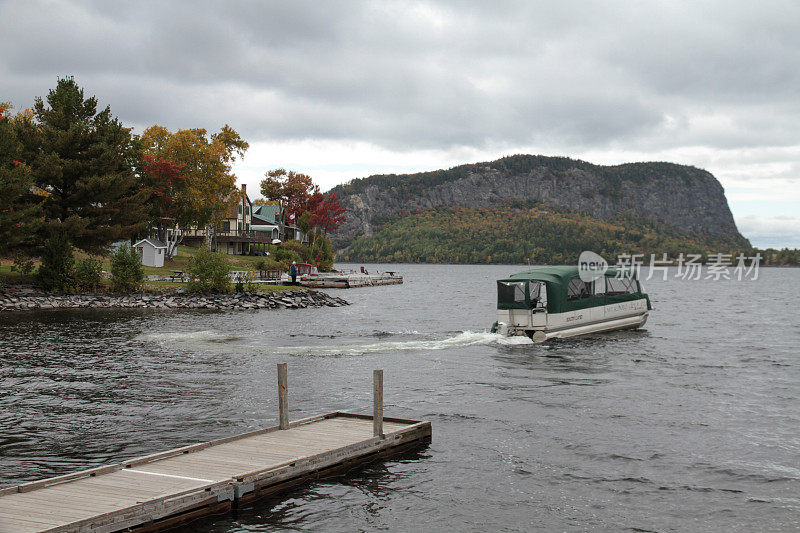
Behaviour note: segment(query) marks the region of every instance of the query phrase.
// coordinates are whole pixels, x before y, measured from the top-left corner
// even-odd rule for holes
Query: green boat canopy
[[[646,298],[649,310],[651,308],[649,297],[642,292],[640,283],[632,269],[621,270],[610,267],[601,278],[593,282],[586,283],[580,280],[578,266],[549,266],[522,272],[498,281],[498,309],[530,309],[537,304],[539,282],[544,282],[546,289],[548,313],[560,313]]]

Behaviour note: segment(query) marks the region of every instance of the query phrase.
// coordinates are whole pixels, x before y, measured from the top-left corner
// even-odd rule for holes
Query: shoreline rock
[[[295,291],[281,291],[269,293],[252,292],[217,294],[166,293],[162,294],[140,293],[119,295],[107,294],[52,294],[42,293],[33,289],[0,290],[0,312],[25,311],[52,309],[178,309],[237,310],[275,309],[295,309],[313,307],[338,307],[350,304],[346,300],[313,290]]]

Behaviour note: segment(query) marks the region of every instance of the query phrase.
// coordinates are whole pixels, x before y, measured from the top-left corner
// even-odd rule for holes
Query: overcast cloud
[[[233,126],[252,146],[236,173],[254,190],[265,170],[282,166],[310,173],[327,188],[342,181],[375,173],[429,170],[519,153],[565,155],[602,163],[662,159],[707,168],[723,183],[741,231],[758,245],[800,246],[800,20],[798,2],[656,2],[247,2],[41,2],[0,0],[0,98],[25,108],[55,85],[57,76],[74,75],[80,85],[138,131],[156,123],[172,128]]]

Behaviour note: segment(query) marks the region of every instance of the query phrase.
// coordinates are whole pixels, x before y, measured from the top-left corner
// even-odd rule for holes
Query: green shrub
[[[54,232],[45,242],[42,257],[42,262],[37,273],[38,284],[47,291],[70,291],[74,285],[74,259],[72,247],[65,233],[61,232]]]
[[[221,293],[230,291],[230,280],[229,273],[231,268],[229,260],[226,254],[212,252],[212,251],[203,245],[189,261],[187,267],[187,273],[189,276],[188,289],[193,292],[219,292]]]
[[[102,262],[95,258],[87,258],[76,261],[75,270],[75,279],[77,288],[81,290],[95,290],[99,284],[102,276]]]
[[[294,250],[284,245],[280,245],[275,253],[275,258],[284,266],[284,270],[288,269],[288,265],[290,265],[293,261],[298,262],[303,262],[302,257]]]
[[[117,249],[111,257],[111,280],[114,290],[120,292],[129,292],[137,289],[144,279],[144,274],[140,257],[134,248],[126,244],[124,244]]]
[[[262,259],[256,262],[255,267],[259,272],[264,272],[272,270],[282,270],[283,268],[280,262],[270,259]]]
[[[283,243],[278,249],[288,249],[293,251],[303,260],[298,262],[306,262],[311,259],[310,250],[309,246],[305,245],[300,242],[296,240],[291,240]]]
[[[29,275],[33,272],[34,268],[33,260],[26,256],[20,253],[14,255],[13,263],[11,267],[11,271],[15,271],[20,273],[24,275]]]

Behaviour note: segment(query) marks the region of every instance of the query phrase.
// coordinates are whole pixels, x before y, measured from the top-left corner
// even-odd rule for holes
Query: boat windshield
[[[524,281],[498,281],[498,309],[535,309],[547,307],[547,296],[546,287],[544,282],[522,280]]]
[[[513,309],[511,308],[523,309],[527,307],[526,302],[525,286],[528,281],[516,281],[512,282],[506,281],[498,281],[498,309]]]

